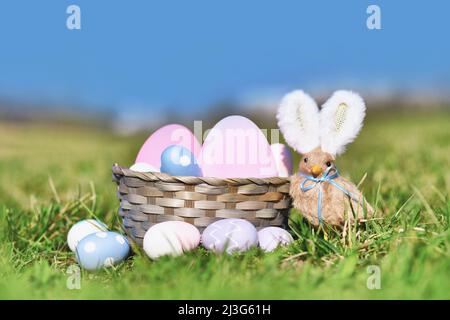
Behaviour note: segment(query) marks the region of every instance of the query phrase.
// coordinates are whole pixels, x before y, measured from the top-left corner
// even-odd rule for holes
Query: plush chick
[[[355,139],[362,127],[365,114],[365,103],[358,94],[348,91],[337,91],[332,96],[323,106],[321,112],[312,98],[302,91],[294,91],[283,98],[277,113],[278,125],[287,143],[302,155],[297,174],[291,177],[290,194],[293,200],[293,204],[300,212],[313,226],[317,226],[322,222],[341,227],[347,219],[351,222],[361,220],[364,216],[369,217],[373,215],[373,209],[366,201],[362,194],[353,183],[340,176],[335,163],[335,157],[345,151],[345,146]]]

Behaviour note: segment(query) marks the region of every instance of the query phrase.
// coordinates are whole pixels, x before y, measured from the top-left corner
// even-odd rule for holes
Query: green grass
[[[358,183],[367,172],[362,188],[368,199],[376,208],[378,218],[348,229],[343,233],[329,230],[325,233],[314,231],[293,211],[291,225],[296,242],[269,255],[255,249],[243,255],[230,256],[210,254],[201,248],[177,258],[166,257],[153,262],[139,252],[117,268],[94,273],[81,272],[81,290],[67,290],[67,269],[76,262],[66,243],[66,234],[71,225],[81,219],[95,215],[117,230],[121,227],[116,215],[118,205],[110,170],[112,163],[130,164],[145,136],[121,137],[105,130],[84,127],[29,124],[24,125],[0,123],[0,298],[47,298],[51,299],[80,298],[122,298],[213,299],[220,298],[367,299],[450,299],[449,223],[450,203],[450,114],[445,112],[435,113],[381,113],[369,114],[366,125],[358,139],[338,161],[341,173]],[[381,271],[381,290],[369,290],[366,285],[369,274],[366,268],[371,265],[379,266]]]

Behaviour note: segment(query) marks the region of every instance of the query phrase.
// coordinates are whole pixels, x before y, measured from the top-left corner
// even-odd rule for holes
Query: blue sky
[[[175,107],[186,113],[207,108],[218,101],[231,100],[246,103],[273,96],[294,88],[330,91],[340,88],[368,90],[430,90],[437,94],[448,94],[450,86],[450,1],[364,1],[360,0],[336,1],[193,0],[111,1],[74,0],[70,1],[51,0],[31,1],[13,0],[0,4],[0,97],[21,101],[82,104],[94,108],[118,108],[164,110]],[[66,8],[70,3],[81,6],[82,30],[67,30],[66,25]],[[367,30],[366,25],[366,8],[370,3],[381,6],[382,30]]]

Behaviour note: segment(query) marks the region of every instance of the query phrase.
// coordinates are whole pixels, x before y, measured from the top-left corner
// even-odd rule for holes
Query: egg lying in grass
[[[104,267],[110,267],[125,260],[129,253],[130,249],[127,239],[123,236],[115,232],[106,231],[104,232],[98,232],[89,235],[81,240],[78,245],[76,251],[77,262],[85,269],[91,271],[100,269]]]
[[[103,223],[99,221],[93,219],[81,220],[70,228],[67,238],[68,245],[71,251],[75,252],[78,243],[85,237],[93,233],[101,231],[107,231],[107,226]]]
[[[268,227],[261,229],[258,233],[259,246],[266,252],[270,252],[274,250],[281,245],[286,245],[294,241],[290,233],[284,229],[277,227]]]
[[[195,248],[199,245],[200,239],[200,233],[196,227],[188,223],[180,221],[168,221],[159,223],[151,227],[145,234],[143,242],[143,248],[147,255],[153,260],[166,255],[177,256]]]
[[[231,218],[233,219],[225,219],[219,220],[209,225],[203,232],[201,241],[203,246],[207,249],[217,252],[221,252],[225,251],[230,254],[234,252],[243,252],[254,246],[256,246],[258,242],[257,231],[253,224],[245,220]]]

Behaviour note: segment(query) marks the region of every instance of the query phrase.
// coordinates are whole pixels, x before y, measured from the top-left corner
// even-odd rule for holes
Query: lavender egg
[[[256,246],[258,242],[257,230],[251,223],[245,220],[232,218],[233,219],[223,219],[210,224],[203,232],[201,240],[202,244],[206,249],[218,252],[222,252],[224,251],[230,254],[234,252],[243,252],[254,246]]]
[[[275,250],[278,246],[282,245],[286,245],[294,241],[290,233],[284,229],[277,227],[267,227],[262,229],[258,233],[258,237],[259,245],[264,251],[269,252]]]

